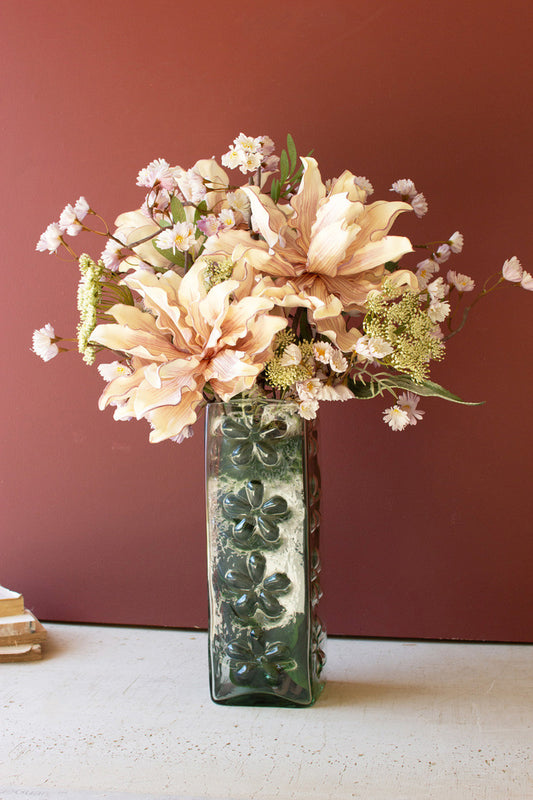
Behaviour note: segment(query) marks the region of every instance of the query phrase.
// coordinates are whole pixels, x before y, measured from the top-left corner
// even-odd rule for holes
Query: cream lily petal
[[[355,275],[361,272],[371,270],[386,263],[388,261],[396,261],[404,255],[413,251],[412,245],[408,238],[396,236],[388,236],[376,242],[370,242],[354,252],[350,258],[338,267],[338,275]]]
[[[211,360],[208,368],[205,373],[207,380],[214,378],[222,382],[227,382],[237,378],[250,376],[255,377],[261,369],[262,364],[249,364],[244,359],[245,353],[238,351],[223,350],[219,353]]]
[[[358,231],[356,226],[346,228],[342,220],[338,220],[320,229],[312,238],[308,252],[308,271],[332,277],[337,274],[338,264],[345,258],[347,250],[356,238]]]
[[[249,325],[248,334],[238,342],[239,349],[243,350],[250,354],[257,354],[257,361],[264,359],[265,363],[270,358],[272,341],[276,333],[285,328],[287,324],[287,318],[268,315],[262,315]]]
[[[304,166],[303,176],[297,194],[291,199],[290,204],[295,213],[290,224],[298,229],[303,246],[307,249],[310,243],[312,223],[316,216],[320,202],[327,194],[319,172],[317,161],[311,157],[305,157],[300,159]]]
[[[316,322],[318,331],[329,338],[342,351],[347,353],[353,351],[358,340],[363,335],[355,328],[347,329],[343,316],[330,316],[322,319],[317,319]]]
[[[181,277],[172,272],[166,273],[160,277],[142,270],[125,277],[123,282],[132,290],[140,294],[144,301],[145,307],[156,314],[156,324],[159,329],[173,333],[178,328],[181,314],[180,309],[175,305],[170,305],[172,301],[177,302],[178,293]]]
[[[247,332],[248,326],[255,318],[259,312],[271,310],[274,304],[273,300],[263,297],[245,297],[239,303],[229,307],[221,329],[220,342],[227,346],[234,346]]]
[[[258,229],[270,248],[279,242],[280,233],[286,225],[287,220],[284,214],[269,196],[265,195],[260,195],[257,187],[243,187],[243,190],[250,200],[253,218]]]
[[[239,285],[237,281],[230,279],[217,284],[209,290],[205,298],[198,303],[195,319],[196,327],[200,330],[205,325],[206,348],[214,347],[221,335],[221,327],[229,312],[230,304],[230,297],[234,291],[238,289]]]
[[[182,398],[183,389],[186,387],[190,389],[196,389],[196,383],[194,377],[194,364],[186,360],[179,360],[182,367],[182,371],[180,375],[176,375],[173,379],[163,381],[158,389],[146,380],[139,386],[133,399],[133,406],[135,411],[135,415],[138,419],[147,415],[147,413],[158,407],[168,405],[178,405]]]
[[[148,314],[135,306],[123,304],[116,304],[111,307],[107,313],[115,319],[118,324],[143,331],[155,335],[160,335],[155,320],[152,315]]]
[[[373,242],[381,240],[388,232],[396,219],[400,213],[412,211],[412,205],[399,201],[377,201],[366,207],[365,212],[358,220],[361,230],[357,240],[357,247],[363,246],[369,242]]]
[[[194,391],[184,391],[179,405],[175,406],[163,406],[155,409],[147,414],[147,418],[153,427],[149,440],[152,443],[157,443],[176,436],[180,434],[187,425],[192,425],[197,419],[196,409],[203,400],[201,392]]]
[[[236,378],[229,382],[224,382],[212,377],[210,381],[210,385],[223,402],[226,402],[237,395],[252,388],[255,382],[255,376],[248,376],[246,377]]]
[[[157,361],[166,361],[171,359],[175,356],[176,350],[171,343],[161,334],[148,333],[142,330],[132,329],[124,325],[114,324],[101,324],[96,327],[91,335],[91,342],[103,345],[110,349]]]
[[[333,181],[330,191],[330,196],[340,193],[346,193],[351,201],[355,203],[359,202],[361,205],[360,211],[364,211],[362,207],[366,200],[367,193],[355,183],[355,175],[346,169],[339,177]]]
[[[100,410],[104,410],[109,403],[116,402],[121,400],[130,394],[132,390],[136,389],[140,383],[144,380],[144,373],[143,369],[139,369],[132,374],[121,376],[109,382],[106,386],[99,399],[98,405]]]
[[[361,203],[351,201],[346,194],[337,194],[326,199],[318,209],[315,220],[311,229],[311,236],[314,236],[322,227],[342,220],[347,225],[352,225],[364,209]]]

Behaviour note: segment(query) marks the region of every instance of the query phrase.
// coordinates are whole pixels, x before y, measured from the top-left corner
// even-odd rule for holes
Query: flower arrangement
[[[78,261],[81,274],[77,298],[80,317],[77,334],[78,350],[89,365],[105,350],[113,357],[97,367],[106,384],[98,406],[113,406],[115,420],[146,419],[151,427],[150,442],[181,441],[192,434],[194,424],[206,403],[245,395],[294,400],[302,418],[315,418],[320,402],[391,395],[393,399],[382,418],[395,432],[421,421],[420,396],[436,396],[459,403],[460,399],[429,379],[431,361],[444,358],[446,340],[462,329],[471,308],[482,297],[505,283],[533,291],[533,278],[514,256],[506,261],[500,273],[490,278],[469,305],[463,299],[475,290],[473,279],[453,270],[438,276],[441,265],[463,249],[463,237],[459,232],[432,244],[413,245],[407,237],[388,233],[400,215],[413,212],[419,218],[428,211],[427,201],[411,180],[401,179],[392,184],[394,199],[369,201],[374,190],[368,178],[346,172],[324,183],[316,160],[310,155],[299,159],[292,136],[279,157],[269,136],[250,137],[240,133],[218,164],[214,159],[201,160],[188,170],[158,158],[139,172],[136,184],[147,192],[140,209],[119,215],[112,230],[81,196],[73,206],[69,204],[39,238],[37,251],[67,252]],[[33,351],[46,361],[70,347],[49,323],[33,333]],[[97,261],[74,251],[71,239],[87,230],[107,240]],[[400,267],[400,261],[422,248],[427,256],[409,269]],[[233,182],[224,168],[242,173],[244,180]]]

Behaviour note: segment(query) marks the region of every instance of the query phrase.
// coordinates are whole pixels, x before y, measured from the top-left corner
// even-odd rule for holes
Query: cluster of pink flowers
[[[76,202],[74,206],[68,204],[62,211],[58,222],[54,222],[50,223],[42,234],[36,246],[37,251],[47,251],[54,254],[64,242],[63,237],[65,233],[71,236],[75,236],[80,233],[83,228],[82,222],[90,211],[90,207],[83,195]]]

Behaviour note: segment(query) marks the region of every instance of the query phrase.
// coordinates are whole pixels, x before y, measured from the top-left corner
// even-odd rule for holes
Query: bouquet
[[[439,275],[442,265],[463,249],[463,236],[458,232],[436,242],[414,246],[407,237],[390,232],[405,212],[422,217],[429,209],[425,198],[408,178],[393,182],[391,199],[371,200],[374,190],[368,178],[345,171],[335,179],[324,181],[313,156],[299,158],[291,135],[279,157],[269,136],[252,137],[240,134],[219,162],[205,158],[187,170],[158,157],[138,173],[136,184],[146,192],[141,208],[119,215],[112,230],[83,197],[65,209],[40,237],[36,250],[52,253],[68,252],[79,264],[77,348],[89,365],[107,351],[111,359],[99,363],[98,370],[106,384],[98,403],[101,409],[111,405],[116,420],[145,419],[151,425],[150,442],[182,441],[193,433],[193,425],[207,403],[241,397],[293,400],[304,419],[315,418],[320,403],[391,396],[390,405],[382,411],[384,421],[395,432],[417,424],[425,413],[417,406],[424,395],[462,402],[458,397],[429,379],[431,362],[444,359],[447,340],[462,328],[472,306],[503,283],[533,291],[533,278],[513,255],[476,295],[472,278],[452,269]],[[33,351],[47,362],[77,340],[59,337],[50,323],[33,333]],[[84,230],[106,240],[97,259],[74,252],[72,240]],[[399,265],[410,258],[411,268]]]

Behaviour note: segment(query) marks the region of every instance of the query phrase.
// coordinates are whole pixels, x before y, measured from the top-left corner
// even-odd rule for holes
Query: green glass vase
[[[209,658],[211,695],[214,702],[227,704],[308,706],[314,703],[323,688],[322,671],[325,660],[324,650],[325,632],[317,614],[317,604],[321,594],[319,579],[320,564],[318,550],[320,517],[319,510],[320,488],[316,423],[300,418],[295,402],[254,400],[210,404],[206,411],[206,481],[209,611]]]

